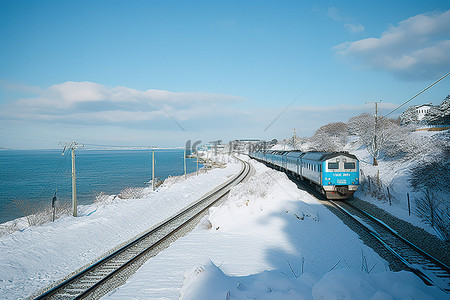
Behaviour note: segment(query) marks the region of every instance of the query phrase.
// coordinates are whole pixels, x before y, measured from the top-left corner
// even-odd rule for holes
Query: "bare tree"
[[[425,222],[433,227],[435,226],[437,217],[440,214],[439,207],[441,203],[437,197],[435,197],[434,193],[427,189],[423,194],[425,195],[421,198],[416,199],[415,203],[416,205],[416,212],[418,216],[424,220]]]
[[[368,114],[365,113],[358,116],[351,118],[348,123],[349,133],[359,136],[361,141],[366,147],[368,151],[373,158],[373,163],[376,167],[378,164],[377,159],[379,156],[381,151],[398,130],[399,126],[397,121],[389,118],[381,117],[374,118]]]
[[[415,166],[411,168],[411,176],[408,180],[412,187],[413,187],[414,191],[429,190],[441,191],[447,194],[450,193],[450,163],[442,158],[438,156],[433,158],[426,161],[422,160],[418,162]]]
[[[310,139],[312,150],[319,151],[329,152],[342,151],[346,143],[347,138],[348,134],[348,127],[346,123],[340,122],[330,123],[320,127],[315,133],[311,139]]]

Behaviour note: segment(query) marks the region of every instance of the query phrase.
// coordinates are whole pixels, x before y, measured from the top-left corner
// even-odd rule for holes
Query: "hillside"
[[[374,152],[373,137],[373,117],[364,114],[353,118],[346,123],[333,123],[321,126],[311,138],[289,138],[276,145],[273,149],[312,151],[347,151],[357,156],[360,161],[361,177],[361,186],[355,196],[370,202],[386,210],[390,213],[415,225],[419,226],[436,235],[441,239],[446,241],[450,240],[450,201],[447,196],[450,191],[450,131],[413,131],[410,127],[400,126],[396,120],[386,119],[380,120],[377,134],[378,148]],[[374,154],[378,165],[374,165]],[[410,201],[410,206],[408,209],[408,193]]]

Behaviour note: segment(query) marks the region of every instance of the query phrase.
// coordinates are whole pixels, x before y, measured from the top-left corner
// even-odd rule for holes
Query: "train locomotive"
[[[249,153],[250,157],[270,165],[275,168],[290,174],[302,180],[308,181],[312,185],[328,199],[346,199],[351,198],[359,186],[359,162],[356,156],[345,152],[329,152],[331,153],[318,152],[284,151],[276,150],[260,150]]]

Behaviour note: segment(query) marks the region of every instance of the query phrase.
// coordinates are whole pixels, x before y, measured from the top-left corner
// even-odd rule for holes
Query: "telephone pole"
[[[62,155],[64,155],[66,149],[71,149],[72,163],[72,202],[73,216],[77,218],[77,202],[76,181],[76,177],[75,156],[75,149],[85,146],[79,144],[75,142],[70,142],[72,143],[66,143],[63,149]]]
[[[296,133],[296,128],[294,128],[293,131],[293,147],[295,151],[296,146],[296,142],[297,138]]]
[[[153,148],[152,155],[152,190],[155,191],[155,151]]]
[[[197,177],[199,174],[199,160],[198,151],[196,147],[196,167]]]
[[[374,119],[375,117],[374,128],[374,132],[372,145],[372,149],[371,153],[373,157],[373,164],[374,166],[378,166],[378,163],[376,158],[379,156],[379,147],[377,143],[378,127],[378,103],[382,102],[381,101],[380,99],[379,101],[371,102],[365,102],[369,104],[372,103],[374,103],[375,107],[375,112]]]
[[[186,161],[186,150],[184,150],[184,156],[183,154],[184,160],[184,177],[187,178],[187,174]]]

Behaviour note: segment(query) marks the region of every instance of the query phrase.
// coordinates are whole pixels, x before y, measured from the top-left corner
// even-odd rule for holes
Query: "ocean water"
[[[0,151],[0,223],[24,216],[25,212],[20,202],[51,206],[51,202],[56,190],[57,200],[61,202],[66,201],[71,203],[71,186],[72,182],[71,175],[71,154],[68,150],[63,157],[61,151],[51,150],[46,151],[42,150],[25,151],[13,150]],[[145,187],[152,177],[152,150],[88,150],[76,149],[77,200],[79,205],[94,203],[96,194],[102,192],[109,194],[117,194],[123,189],[129,187]],[[162,179],[172,176],[184,174],[183,150],[177,149],[163,150],[157,149],[155,153],[155,177]],[[197,166],[194,159],[186,159],[187,172],[194,172]]]

